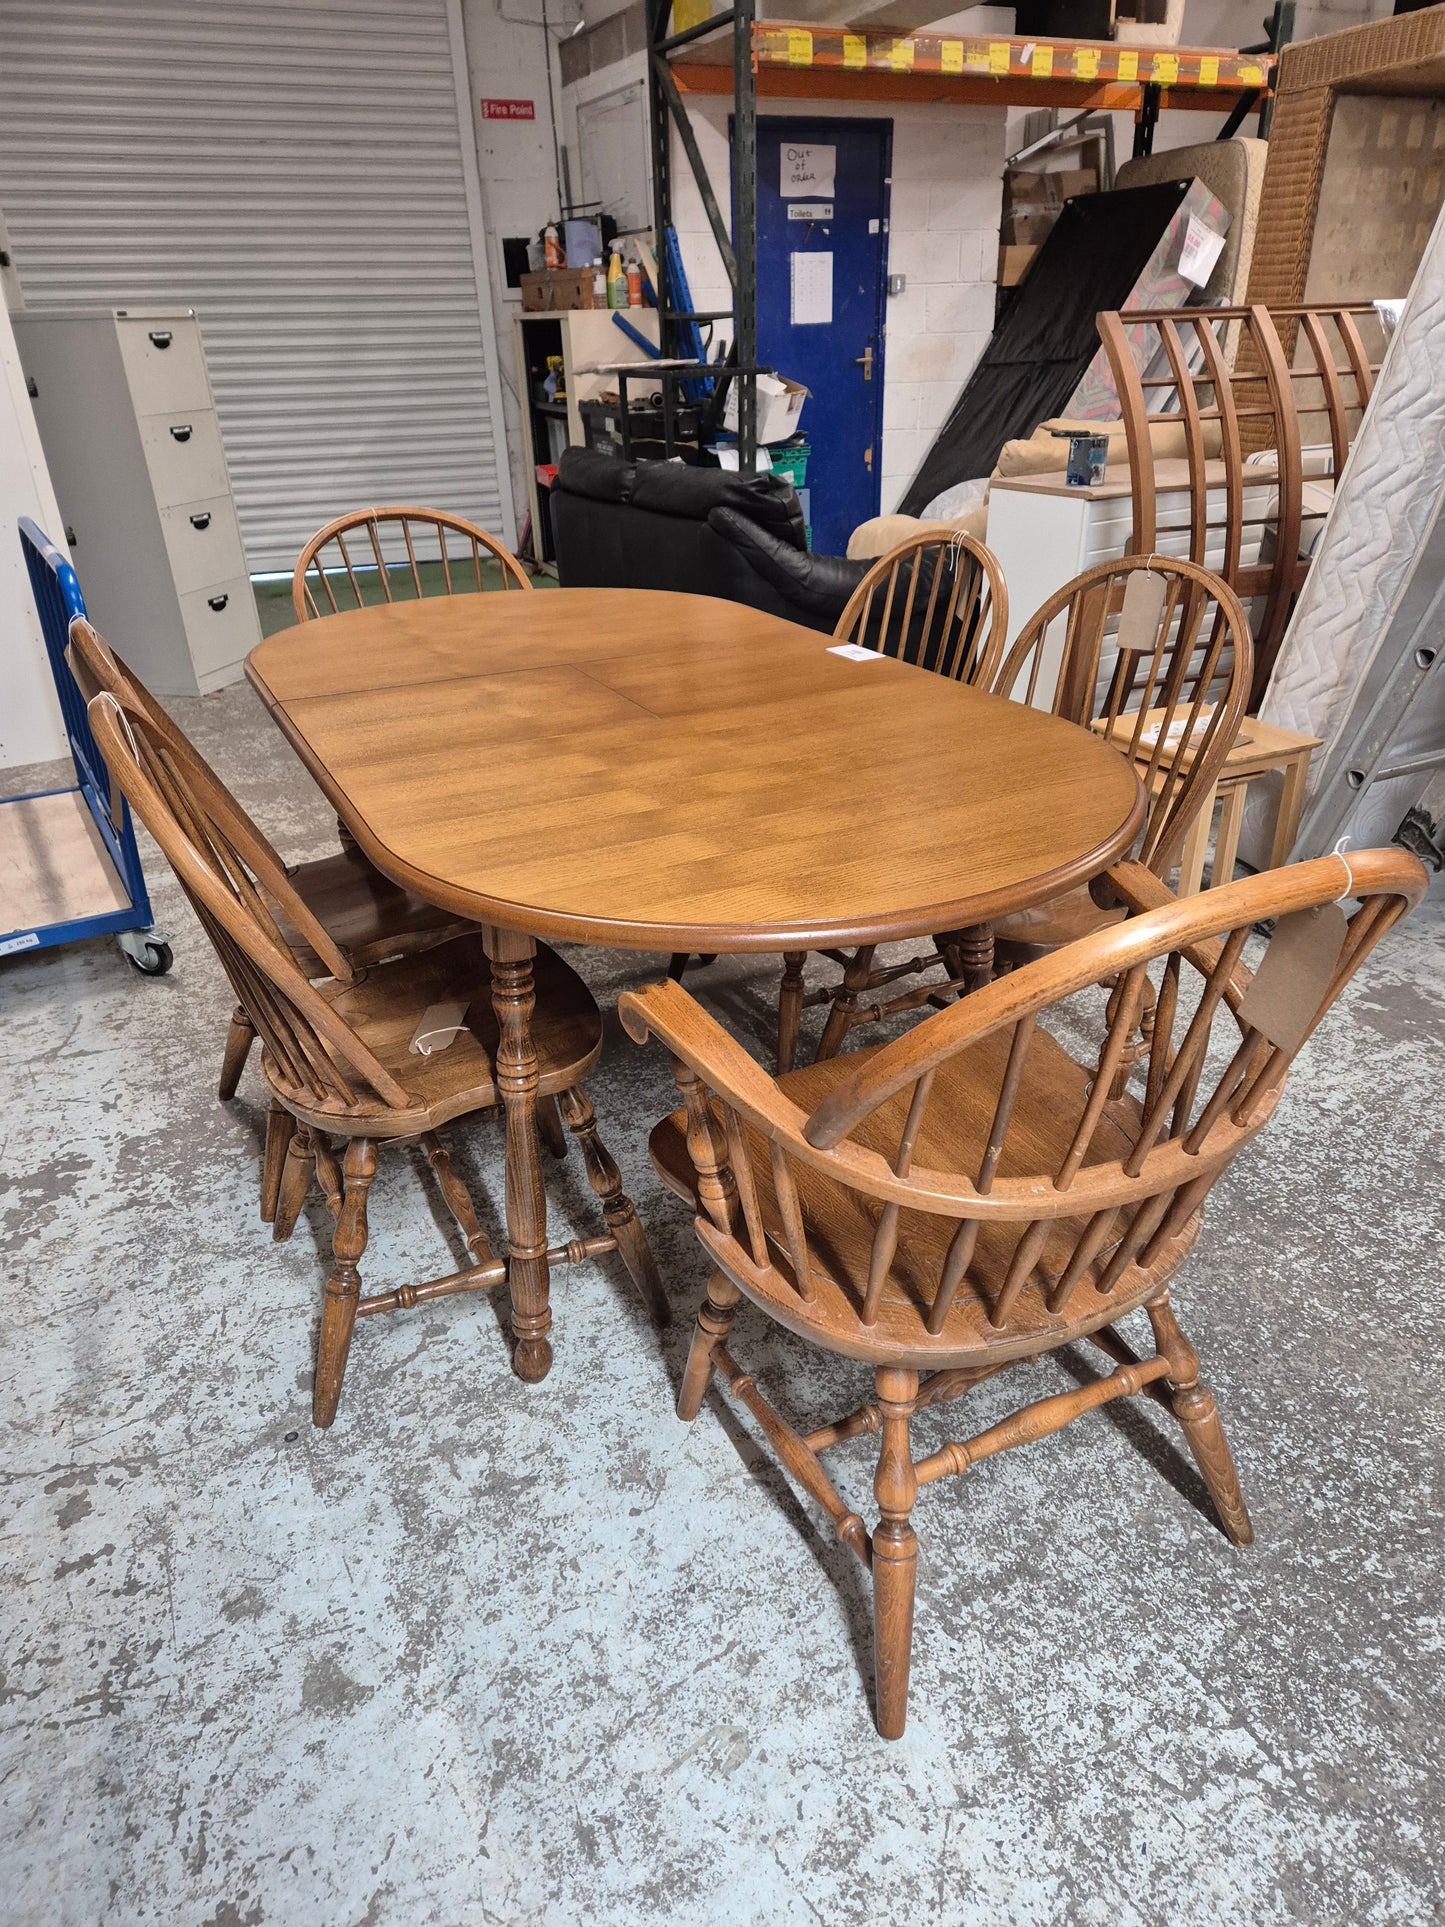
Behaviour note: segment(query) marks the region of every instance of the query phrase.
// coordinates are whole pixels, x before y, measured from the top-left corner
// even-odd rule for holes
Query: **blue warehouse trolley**
[[[0,957],[112,932],[131,965],[146,975],[163,975],[172,965],[172,952],[164,933],[155,929],[128,804],[112,787],[89,728],[84,701],[65,659],[70,621],[87,613],[75,571],[64,554],[29,517],[19,519],[20,536],[77,779],[71,787],[0,800]]]

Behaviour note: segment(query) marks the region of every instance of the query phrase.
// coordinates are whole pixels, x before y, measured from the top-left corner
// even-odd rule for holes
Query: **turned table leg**
[[[552,1363],[545,1197],[536,1120],[539,1071],[530,1025],[535,1005],[533,981],[534,942],[531,937],[494,927],[483,930],[484,947],[491,962],[493,1005],[500,1031],[495,1075],[504,1108],[506,1133],[505,1199],[508,1249],[508,1275],[514,1344],[513,1368],[519,1377],[532,1383],[544,1378]]]
[[[994,939],[992,925],[985,923],[968,928],[962,934],[960,948],[966,996],[988,986],[992,980],[994,960]]]

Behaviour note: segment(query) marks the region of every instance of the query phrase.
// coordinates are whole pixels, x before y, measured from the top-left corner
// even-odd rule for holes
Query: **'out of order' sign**
[[[834,193],[836,162],[836,145],[801,144],[784,141],[780,145],[780,194],[782,198],[831,198]]]

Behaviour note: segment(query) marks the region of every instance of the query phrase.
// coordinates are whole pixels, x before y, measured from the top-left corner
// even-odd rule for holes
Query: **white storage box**
[[[757,389],[757,417],[756,440],[760,445],[785,440],[796,432],[802,407],[810,391],[801,385],[783,378],[760,374],[756,377]],[[729,385],[723,425],[736,434],[738,425],[737,388],[735,383]]]

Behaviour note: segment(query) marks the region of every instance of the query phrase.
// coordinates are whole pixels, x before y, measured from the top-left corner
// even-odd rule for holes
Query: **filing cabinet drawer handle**
[[[192,527],[198,531],[204,531],[210,524],[212,517],[210,512],[193,513],[189,518]]]
[[[186,443],[191,437],[193,430],[191,423],[184,423],[171,426],[169,431],[172,437],[179,443]]]
[[[173,339],[172,331],[158,330],[160,331],[149,331],[149,341],[159,350],[169,349]]]
[[[228,592],[208,598],[208,606],[214,611],[218,613],[224,610],[229,600]]]

